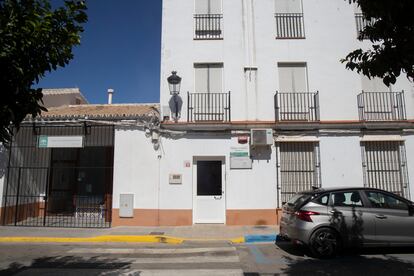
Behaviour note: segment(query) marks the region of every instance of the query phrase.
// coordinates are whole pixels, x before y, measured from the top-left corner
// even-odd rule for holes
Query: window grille
[[[276,25],[276,39],[304,39],[305,37],[304,22],[304,18],[303,13],[275,13]]]
[[[406,159],[404,142],[400,141],[367,141],[361,143],[362,149],[363,166],[364,176],[364,186],[366,187],[382,189],[399,195],[404,197],[409,198],[408,187],[408,177],[406,163]]]
[[[278,144],[278,180],[279,198],[278,202],[282,204],[286,203],[295,193],[306,190],[310,190],[314,187],[321,187],[320,172],[319,142],[282,142]]]

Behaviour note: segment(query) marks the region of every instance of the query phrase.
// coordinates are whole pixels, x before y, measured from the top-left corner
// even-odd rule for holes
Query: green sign
[[[48,146],[48,136],[41,135],[43,136],[39,136],[38,141],[38,147],[41,148],[47,148]]]

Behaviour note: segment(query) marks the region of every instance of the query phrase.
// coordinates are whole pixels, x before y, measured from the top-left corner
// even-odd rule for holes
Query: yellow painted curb
[[[106,236],[101,236],[81,238],[74,238],[52,237],[0,237],[0,242],[7,243],[19,242],[46,243],[78,243],[101,242],[140,243],[159,243],[176,244],[180,244],[185,240],[180,238],[158,235],[145,235],[141,236],[115,235],[108,235]]]
[[[231,239],[231,242],[235,244],[240,243],[245,243],[245,239],[244,237],[241,237],[237,238]]]

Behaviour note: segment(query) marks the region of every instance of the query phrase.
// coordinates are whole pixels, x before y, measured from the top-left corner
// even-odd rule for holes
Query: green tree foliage
[[[365,18],[371,23],[362,31],[361,35],[372,42],[372,47],[367,50],[357,49],[347,55],[342,61],[346,66],[347,69],[354,70],[365,75],[370,78],[375,77],[383,78],[384,83],[388,86],[396,82],[396,78],[402,73],[406,74],[407,78],[413,82],[414,76],[414,0],[348,0],[350,4],[355,3],[359,5]]]
[[[72,48],[80,43],[80,35],[83,31],[82,24],[87,21],[86,6],[83,1],[71,0],[64,1],[60,7],[53,8],[48,0],[0,0],[0,89],[1,93],[0,100],[0,142],[6,143],[11,140],[13,127],[18,128],[23,119],[29,115],[35,117],[46,110],[43,106],[41,89],[32,89],[33,85],[38,83],[40,78],[44,76],[46,72],[50,72],[68,64],[73,57]]]

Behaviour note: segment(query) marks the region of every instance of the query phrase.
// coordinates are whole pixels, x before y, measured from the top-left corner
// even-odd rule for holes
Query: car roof
[[[300,192],[300,193],[307,194],[312,194],[312,195],[325,193],[326,192],[332,192],[341,191],[354,190],[352,191],[359,190],[367,190],[374,191],[372,190],[388,193],[394,195],[407,201],[412,202],[412,201],[399,195],[393,193],[388,191],[376,188],[366,187],[362,187],[358,186],[356,187],[349,186],[345,187],[334,187],[320,188],[316,188],[312,190],[308,190]]]
[[[348,186],[346,187],[334,187],[320,188],[316,188],[312,190],[307,190],[300,193],[306,193],[311,194],[329,192],[339,191],[354,190],[375,190],[390,193],[387,191],[375,188],[365,187],[355,186],[357,187]]]

